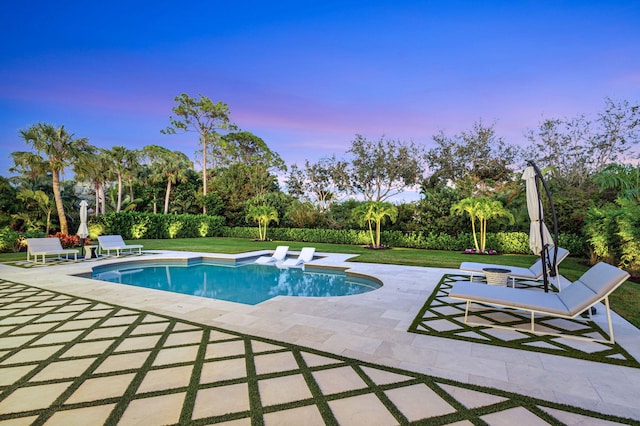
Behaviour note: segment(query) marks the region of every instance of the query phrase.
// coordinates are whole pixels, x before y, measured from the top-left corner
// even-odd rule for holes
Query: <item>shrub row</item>
[[[125,239],[139,239],[143,238],[154,239],[189,238],[221,236],[225,218],[221,216],[199,215],[184,214],[180,215],[169,215],[134,212],[121,212],[102,215],[90,220],[89,229],[91,240],[100,235],[109,234],[119,234]]]
[[[382,231],[380,243],[394,247],[399,247],[457,251],[461,251],[474,247],[472,233],[461,233],[455,236],[439,233],[388,231]],[[370,243],[368,231],[360,230],[338,230],[291,228],[269,228],[267,236],[273,240],[342,244],[364,245]],[[516,253],[529,254],[529,234],[521,232],[487,233],[487,248],[495,250],[501,253]],[[585,243],[581,237],[571,234],[559,235],[559,245],[569,250],[574,255],[582,257],[585,253]],[[222,236],[240,238],[258,238],[257,228],[251,227],[222,227]]]

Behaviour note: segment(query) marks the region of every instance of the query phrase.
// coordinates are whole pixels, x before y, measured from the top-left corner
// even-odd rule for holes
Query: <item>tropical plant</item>
[[[56,128],[52,125],[39,123],[19,132],[24,141],[37,152],[12,152],[14,162],[38,171],[46,170],[51,173],[54,197],[61,230],[62,234],[68,234],[68,225],[64,209],[61,192],[60,176],[61,172],[84,152],[92,149],[85,138],[74,139],[74,135],[70,133],[62,126]]]
[[[38,190],[34,191],[27,189],[23,189],[17,193],[17,199],[24,202],[25,209],[20,214],[22,214],[21,218],[29,217],[28,209],[29,210],[34,207],[38,209],[45,217],[45,234],[49,234],[51,223],[51,213],[55,210],[55,206],[50,197],[45,192]]]
[[[93,188],[95,201],[95,214],[105,213],[105,201],[104,186],[108,179],[108,175],[109,167],[107,158],[103,151],[99,150],[95,150],[91,152],[85,152],[74,165],[74,171],[75,177],[78,182],[88,182]]]
[[[451,213],[457,215],[468,214],[471,221],[473,238],[475,246],[476,253],[485,253],[486,246],[487,224],[488,220],[498,217],[507,217],[510,223],[514,223],[514,217],[508,210],[504,208],[501,202],[496,200],[492,200],[487,197],[472,198],[470,197],[460,200],[451,207]],[[476,220],[479,225],[479,239],[478,236],[478,231],[476,227]]]
[[[133,173],[133,169],[137,163],[138,153],[134,150],[130,150],[123,146],[114,146],[109,150],[105,150],[104,152],[110,163],[110,169],[113,175],[117,180],[117,197],[116,212],[121,211],[122,205],[122,192],[123,180],[128,178],[129,175]],[[131,194],[129,194],[130,201],[132,198]]]
[[[129,194],[126,194],[120,201],[120,210],[118,210],[117,201],[117,188],[112,188],[108,191],[107,202],[107,208],[108,212],[130,211],[134,211],[137,207],[143,200],[138,198],[131,200]]]
[[[360,205],[354,212],[354,216],[361,226],[368,226],[371,243],[371,248],[381,248],[381,226],[388,216],[391,223],[396,220],[398,213],[398,209],[392,204],[388,202],[376,201],[370,201]],[[372,226],[375,222],[375,239],[374,237],[373,228]]]
[[[496,200],[492,200],[488,198],[483,197],[479,199],[480,201],[479,207],[476,214],[480,224],[480,252],[484,253],[486,249],[487,223],[489,219],[503,217],[507,218],[510,224],[514,223],[515,219],[512,213],[503,207],[502,203]]]
[[[150,145],[143,148],[142,152],[142,156],[149,160],[150,178],[152,182],[163,183],[166,181],[166,186],[164,206],[164,214],[169,214],[169,203],[172,184],[183,183],[188,180],[188,170],[194,166],[186,155],[179,151],[172,151],[166,148],[155,145]]]
[[[623,198],[632,200],[640,203],[640,166],[634,166],[630,164],[609,164],[599,173],[595,175],[593,179],[596,184],[598,184],[601,190],[606,190],[610,189],[616,191],[618,196]]]
[[[246,217],[248,221],[255,221],[258,225],[259,236],[259,240],[266,241],[267,227],[272,222],[279,222],[277,211],[275,208],[265,205],[261,205],[257,206],[253,206],[249,208]]]
[[[174,134],[178,131],[185,132],[193,131],[199,134],[199,138],[203,148],[202,151],[203,158],[202,165],[202,178],[203,182],[202,193],[205,198],[207,194],[207,170],[208,166],[207,162],[208,142],[218,139],[218,135],[215,134],[215,130],[235,129],[235,125],[230,123],[229,117],[230,113],[227,104],[220,102],[214,103],[206,96],[199,95],[199,98],[192,98],[185,93],[175,97],[174,101],[178,104],[172,109],[177,118],[170,117],[170,121],[171,125],[160,132],[164,134]],[[206,214],[206,204],[203,204],[203,213]]]

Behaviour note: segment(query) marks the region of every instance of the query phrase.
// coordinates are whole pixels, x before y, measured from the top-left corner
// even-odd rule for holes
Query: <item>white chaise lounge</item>
[[[539,280],[543,278],[543,273],[542,260],[538,259],[530,268],[493,264],[470,262],[462,262],[459,269],[464,272],[468,272],[471,276],[471,280],[473,280],[474,275],[484,275],[483,268],[494,268],[507,269],[511,271],[509,275],[510,276],[513,288],[515,285],[515,279]],[[556,265],[560,264],[569,254],[569,251],[558,246],[557,253],[557,260]],[[558,280],[556,285],[560,285],[561,280]],[[553,252],[554,248],[550,248],[552,254]]]
[[[572,283],[561,292],[557,293],[546,293],[540,291],[491,286],[472,282],[458,282],[454,284],[449,293],[450,298],[466,301],[466,306],[464,322],[471,325],[488,326],[513,330],[514,328],[491,323],[476,323],[468,321],[469,310],[472,304],[479,304],[524,311],[530,313],[531,323],[530,329],[524,331],[540,334],[547,334],[582,340],[595,341],[614,343],[614,337],[608,296],[630,276],[627,272],[606,263],[598,263],[587,271],[576,281]],[[590,308],[601,301],[604,301],[609,329],[609,340],[587,338],[568,334],[556,334],[535,329],[535,314],[539,314],[564,318],[575,318],[587,310],[591,312]]]
[[[315,253],[315,248],[305,247],[301,251],[297,258],[286,259],[281,265],[283,267],[303,267],[306,262],[310,262],[313,258]]]
[[[256,259],[255,263],[262,264],[273,264],[284,261],[286,257],[289,247],[287,246],[277,246],[275,252],[270,256],[262,256]]]
[[[99,247],[99,252],[101,255],[104,251],[108,256],[111,251],[115,251],[117,256],[119,256],[122,250],[127,250],[131,253],[133,253],[133,250],[137,250],[139,255],[144,245],[127,245],[123,240],[122,236],[118,235],[104,235],[98,237]]]
[[[57,238],[27,238],[27,260],[29,261],[33,255],[33,262],[38,264],[38,256],[41,256],[43,265],[46,261],[46,256],[51,255],[55,255],[59,257],[63,254],[68,261],[70,253],[74,255],[74,260],[77,260],[78,249],[64,249],[61,244],[60,240]]]

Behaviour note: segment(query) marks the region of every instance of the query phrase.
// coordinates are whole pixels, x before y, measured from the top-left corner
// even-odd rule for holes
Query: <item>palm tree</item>
[[[80,181],[90,182],[93,186],[95,197],[95,213],[96,217],[100,213],[104,214],[106,210],[104,186],[108,179],[110,163],[104,150],[93,150],[83,153],[74,166],[74,172],[77,180]]]
[[[162,183],[167,182],[166,186],[164,208],[164,214],[169,214],[169,203],[171,190],[173,184],[186,182],[188,179],[188,170],[194,166],[185,154],[179,151],[172,151],[159,145],[149,145],[144,147],[141,153],[141,159],[148,161],[149,175],[151,182],[156,183]],[[154,203],[154,214],[155,212],[155,201]]]
[[[74,135],[70,133],[62,126],[57,128],[48,124],[39,123],[25,130],[20,130],[20,134],[26,143],[37,151],[31,155],[21,152],[13,153],[14,158],[25,158],[30,157],[29,163],[42,167],[43,163],[47,165],[47,170],[51,172],[54,198],[62,234],[68,234],[68,226],[61,195],[60,182],[60,174],[71,162],[79,157],[82,152],[90,148],[87,138],[74,139]]]
[[[492,200],[487,197],[481,197],[477,198],[464,198],[450,208],[452,214],[460,215],[467,213],[470,217],[472,225],[472,231],[475,245],[476,253],[485,253],[486,243],[487,224],[488,220],[498,217],[504,217],[508,218],[510,223],[514,223],[514,217],[511,212],[504,208],[501,202],[496,200]],[[476,231],[476,220],[479,220],[480,234],[480,242],[478,238]]]
[[[480,222],[480,236],[481,240],[480,245],[480,252],[484,254],[486,247],[487,220],[502,217],[508,218],[510,224],[514,224],[515,219],[512,213],[503,207],[502,203],[496,200],[492,200],[486,197],[478,198],[479,203],[478,207],[477,216]]]
[[[169,153],[164,159],[162,163],[162,172],[167,181],[164,206],[164,214],[168,214],[169,210],[169,202],[172,183],[173,184],[186,182],[188,178],[187,171],[189,168],[194,167],[192,163],[184,153],[177,151]]]
[[[258,224],[259,232],[259,239],[262,241],[266,241],[266,237],[267,229],[269,223],[274,222],[278,223],[279,221],[277,210],[275,208],[265,205],[261,205],[257,206],[251,206],[248,210],[246,217],[248,221],[254,220]]]
[[[371,242],[371,246],[374,248],[378,248],[382,247],[380,242],[381,232],[381,226],[387,216],[392,223],[397,219],[398,211],[394,205],[388,202],[376,201],[370,201],[362,204],[355,212],[356,218],[362,226],[366,222],[368,225]],[[376,224],[375,240],[373,234],[372,223]]]
[[[137,161],[137,154],[135,150],[130,150],[123,146],[115,146],[108,150],[103,150],[109,159],[111,164],[111,169],[117,180],[117,197],[116,212],[120,212],[122,205],[122,185],[123,179],[132,169]]]
[[[478,209],[478,203],[476,199],[470,198],[465,198],[456,203],[450,208],[451,214],[458,215],[462,215],[466,212],[469,216],[471,221],[473,238],[474,239],[475,249],[477,253],[481,253],[476,231],[476,221]]]

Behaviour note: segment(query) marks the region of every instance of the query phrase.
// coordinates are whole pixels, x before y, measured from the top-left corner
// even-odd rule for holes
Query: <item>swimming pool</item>
[[[277,296],[321,297],[354,295],[371,291],[381,287],[381,283],[374,279],[341,271],[328,270],[305,270],[298,268],[280,269],[271,265],[247,264],[238,266],[222,264],[206,259],[192,259],[186,262],[170,261],[146,261],[128,262],[94,267],[91,278],[106,281],[240,303],[254,305]]]

